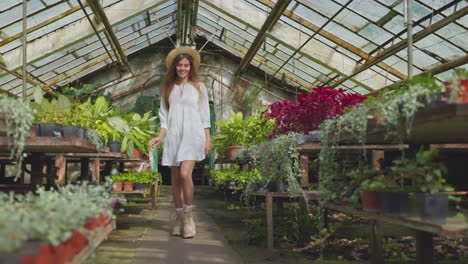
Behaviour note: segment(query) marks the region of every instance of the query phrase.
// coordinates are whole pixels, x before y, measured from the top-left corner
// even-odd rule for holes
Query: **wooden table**
[[[146,162],[142,160],[130,157],[123,153],[103,152],[98,152],[93,144],[86,140],[77,138],[57,137],[27,137],[24,148],[24,153],[29,153],[29,158],[31,165],[31,186],[41,185],[43,174],[42,169],[47,163],[50,167],[52,160],[60,156],[65,159],[64,164],[59,166],[66,166],[67,161],[77,161],[81,162],[81,179],[99,181],[100,177],[99,167],[100,161],[117,161],[121,163],[126,162]],[[7,137],[0,137],[0,162],[4,164],[10,162],[9,153],[11,138]],[[89,175],[89,159],[93,160],[92,175]],[[0,166],[0,177],[4,176],[5,172],[4,165]],[[64,169],[60,167],[58,169]]]
[[[371,220],[371,235],[370,239],[371,259],[371,263],[384,263],[382,246],[381,227],[381,222],[385,222],[406,227],[416,231],[416,264],[429,264],[434,263],[434,257],[433,236],[435,235],[446,238],[465,238],[468,234],[468,223],[462,220],[452,217],[447,218],[446,223],[442,224],[433,223],[420,220],[418,217],[403,217],[386,215],[380,212],[369,212],[355,208],[350,205],[340,205],[332,203],[329,203],[325,206],[329,209],[351,215],[362,217]]]
[[[267,241],[268,249],[272,250],[274,248],[273,229],[273,198],[281,198],[298,199],[302,198],[306,200],[318,200],[318,191],[307,191],[303,193],[299,192],[292,193],[290,192],[276,192],[258,191],[253,193],[251,195],[265,197],[266,216],[267,224]]]

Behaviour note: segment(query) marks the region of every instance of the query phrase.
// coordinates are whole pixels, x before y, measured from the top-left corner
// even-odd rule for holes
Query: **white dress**
[[[175,85],[169,97],[169,112],[166,108],[161,97],[161,101],[159,113],[161,128],[166,128],[167,131],[164,144],[162,161],[162,165],[167,166],[180,166],[180,163],[185,160],[191,160],[200,161],[205,159],[205,155],[204,150],[206,138],[204,129],[210,127],[210,116],[207,90],[203,83],[200,83],[201,91],[201,95],[192,83],[186,83],[182,85]]]

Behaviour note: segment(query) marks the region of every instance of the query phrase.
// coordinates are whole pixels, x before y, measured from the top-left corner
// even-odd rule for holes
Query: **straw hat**
[[[198,52],[194,49],[189,47],[183,46],[182,46],[172,50],[167,56],[166,59],[166,65],[167,69],[169,69],[174,60],[178,55],[182,54],[186,54],[190,55],[193,59],[193,63],[196,69],[197,68],[198,68],[201,62],[201,58]]]

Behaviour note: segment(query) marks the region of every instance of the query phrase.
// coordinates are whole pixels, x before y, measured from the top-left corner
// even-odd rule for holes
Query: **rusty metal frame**
[[[291,0],[279,0],[271,11],[258,33],[252,44],[242,60],[239,65],[234,75],[234,80],[236,80],[237,76],[241,75],[246,68],[254,57],[257,52],[260,48],[266,37],[267,32],[272,29],[288,6]]]
[[[109,56],[113,63],[115,62],[108,49],[101,37],[100,34],[97,29],[90,17],[88,13],[85,8],[85,5],[80,1],[82,0],[77,0],[87,19],[96,35],[101,44]],[[89,5],[89,3],[87,1],[85,4]]]
[[[122,48],[116,35],[106,15],[104,10],[101,6],[98,0],[88,0],[89,4],[93,11],[99,18],[105,29],[105,32],[107,32],[108,42],[112,44],[117,51],[118,57],[119,60],[124,69],[128,70],[129,72],[133,74],[132,70],[129,64],[126,56],[122,49]]]

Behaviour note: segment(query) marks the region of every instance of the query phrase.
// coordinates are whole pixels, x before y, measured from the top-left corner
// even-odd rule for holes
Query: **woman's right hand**
[[[150,148],[154,148],[159,145],[162,140],[162,137],[160,136],[158,136],[150,140],[149,145],[152,147]]]

